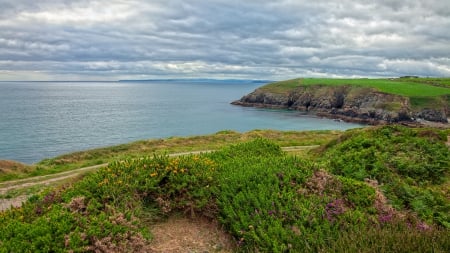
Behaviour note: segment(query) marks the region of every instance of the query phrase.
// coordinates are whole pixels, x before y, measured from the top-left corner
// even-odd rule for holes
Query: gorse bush
[[[70,187],[34,197],[21,208],[10,210],[0,214],[0,222],[5,225],[0,228],[0,252],[38,252],[93,251],[100,251],[129,252],[149,250],[148,246],[150,237],[148,227],[138,221],[156,219],[148,216],[156,213],[165,214],[175,210],[194,212],[215,212],[215,203],[212,196],[212,191],[208,189],[214,182],[215,164],[211,159],[199,156],[189,156],[170,159],[166,156],[157,156],[138,159],[132,159],[115,162],[93,174],[88,175],[82,180]]]
[[[436,229],[436,224],[448,227],[449,201],[434,183],[447,180],[447,169],[438,169],[444,165],[428,156],[429,166],[436,169],[432,174],[420,172],[426,179],[416,182],[417,175],[395,167],[396,152],[389,154],[384,145],[395,144],[383,138],[371,151],[358,151],[373,147],[371,135],[390,135],[405,142],[397,141],[398,149],[404,150],[408,139],[419,138],[411,150],[421,147],[423,139],[433,147],[421,150],[421,156],[439,150],[441,156],[446,155],[440,148],[441,137],[429,133],[409,132],[401,128],[382,128],[377,130],[362,131],[330,145],[327,156],[335,159],[329,170],[323,165],[327,162],[306,160],[283,153],[280,147],[267,140],[259,139],[227,147],[212,153],[171,158],[165,155],[121,160],[86,176],[76,183],[33,196],[22,207],[0,212],[0,252],[150,252],[151,239],[150,228],[154,221],[175,212],[194,217],[199,215],[219,220],[235,239],[238,251],[248,252],[315,252],[382,251],[405,252],[412,249],[430,249],[434,252],[449,252],[448,229]],[[386,196],[399,210],[393,210],[383,200],[380,190],[385,190]],[[380,186],[363,182],[366,176],[385,182]],[[444,178],[438,181],[433,173],[439,174]],[[364,166],[358,165],[359,155],[363,160]],[[377,167],[369,167],[371,162],[378,163]],[[382,158],[390,158],[389,163],[382,162]],[[365,135],[369,142],[365,141],[360,135]],[[406,241],[399,240],[405,234]]]
[[[394,174],[410,178],[420,183],[441,183],[450,170],[450,161],[449,150],[445,145],[442,136],[437,131],[423,130],[414,130],[409,128],[397,126],[388,126],[368,131],[361,131],[349,132],[341,138],[341,142],[337,142],[329,149],[324,157],[329,163],[330,168],[335,173],[352,177],[361,180],[365,178],[373,178],[382,183],[389,182]]]
[[[335,141],[325,153],[323,160],[332,173],[359,180],[370,179],[376,179],[380,184],[393,205],[399,209],[405,208],[413,210],[418,213],[421,218],[431,222],[436,222],[450,228],[450,203],[444,192],[434,189],[432,185],[439,185],[449,180],[450,168],[450,153],[449,148],[445,146],[446,135],[439,130],[413,129],[397,126],[387,126],[365,131],[351,131],[342,137],[340,141]]]
[[[450,248],[450,240],[448,240],[449,233],[448,230],[437,229],[426,231],[416,228],[411,228],[411,226],[406,224],[392,223],[381,228],[374,226],[361,227],[352,231],[341,231],[336,238],[328,243],[326,247],[322,248],[319,252],[356,252],[361,253],[384,252],[406,253],[417,252],[426,253],[447,252]]]
[[[304,170],[295,158],[279,157],[272,157],[253,157],[249,159],[236,159],[229,163],[223,164],[222,171],[219,178],[218,201],[222,221],[239,240],[241,246],[251,249],[256,246],[262,250],[269,251],[282,251],[288,249],[290,241],[295,236],[289,225],[293,225],[301,213],[311,213],[310,209],[306,207],[309,203],[301,203],[296,188],[304,182],[311,172],[305,165]]]
[[[354,180],[350,178],[342,177],[338,177],[338,179],[341,184],[341,193],[347,200],[352,205],[356,207],[369,207],[373,205],[375,200],[375,190],[371,187],[364,183]]]

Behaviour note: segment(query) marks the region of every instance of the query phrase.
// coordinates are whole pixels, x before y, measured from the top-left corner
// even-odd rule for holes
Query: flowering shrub
[[[445,181],[449,181],[450,167],[450,150],[445,146],[446,135],[444,131],[427,129],[414,129],[398,126],[386,126],[364,131],[351,131],[329,146],[322,159],[332,173],[357,180],[373,179],[383,184],[382,188],[396,209],[410,209],[418,213],[420,218],[432,223],[437,223],[450,229],[450,202],[444,191],[436,190],[436,185],[445,185]],[[368,194],[360,191],[355,194],[351,194],[357,189],[352,189],[347,192],[348,197],[366,206],[370,205],[372,200],[363,198]]]
[[[335,199],[327,204],[325,208],[325,212],[327,220],[331,222],[334,222],[338,216],[344,213],[346,208],[343,200],[341,199]]]
[[[151,236],[148,230],[153,219],[175,212],[180,212],[190,216],[203,215],[218,219],[234,237],[239,251],[270,252],[347,252],[356,251],[379,252],[410,252],[416,249],[422,251],[449,252],[448,230],[436,228],[436,224],[447,225],[450,211],[448,199],[431,186],[412,185],[396,174],[385,174],[393,176],[384,185],[368,184],[358,180],[357,175],[378,173],[374,170],[346,174],[347,168],[339,169],[332,167],[332,171],[339,172],[339,177],[320,167],[324,163],[319,163],[284,154],[278,146],[264,139],[257,139],[251,142],[230,146],[213,153],[172,158],[165,156],[157,156],[121,160],[86,176],[76,183],[33,196],[21,207],[0,213],[0,252],[150,252]],[[335,146],[335,158],[346,160],[356,169],[356,162],[351,160]],[[386,190],[388,199],[397,206],[411,208],[398,210],[388,207],[381,190]],[[368,147],[371,143],[358,141],[358,147]],[[385,134],[403,134],[389,130]],[[391,169],[379,171],[383,173],[392,173]],[[420,218],[414,213],[410,209],[416,210]]]

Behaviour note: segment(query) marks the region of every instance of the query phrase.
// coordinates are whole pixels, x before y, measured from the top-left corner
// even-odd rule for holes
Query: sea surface
[[[302,130],[346,129],[360,127],[361,125],[341,122],[309,116],[294,111],[247,108],[229,104],[264,84],[250,81],[198,81],[144,81],[122,82],[0,82],[0,159],[14,160],[30,164],[48,158],[70,152],[130,142],[134,140],[160,138],[174,136],[185,136],[210,134],[223,130],[247,131],[255,129]]]

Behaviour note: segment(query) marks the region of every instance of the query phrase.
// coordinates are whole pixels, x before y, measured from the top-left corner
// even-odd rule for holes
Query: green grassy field
[[[0,212],[0,252],[93,252],[103,250],[122,252],[151,251],[152,239],[151,228],[155,221],[174,214],[196,217],[202,216],[217,220],[235,241],[237,252],[449,252],[450,248],[450,152],[445,143],[450,132],[446,130],[385,126],[350,130],[333,138],[307,156],[297,156],[285,153],[275,142],[260,137],[239,141],[232,145],[225,145],[215,152],[171,158],[165,155],[123,157],[73,183],[32,196],[22,207]],[[303,133],[309,141],[313,143],[315,134]]]
[[[334,86],[347,85],[374,88],[382,92],[404,96],[411,97],[430,97],[448,95],[450,94],[450,78],[433,78],[429,79],[425,78],[408,78],[386,79],[341,79],[319,78],[301,78],[278,82],[266,85],[262,89],[278,93],[284,93],[300,86],[323,85]]]

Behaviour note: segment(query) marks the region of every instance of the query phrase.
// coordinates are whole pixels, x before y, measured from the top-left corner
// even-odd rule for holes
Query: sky
[[[299,77],[394,77],[407,75],[428,76],[450,76],[450,0],[328,0],[284,0],[280,1],[246,0],[150,0],[146,1],[130,0],[0,0],[0,80],[103,80],[140,79],[195,78],[282,80]]]

